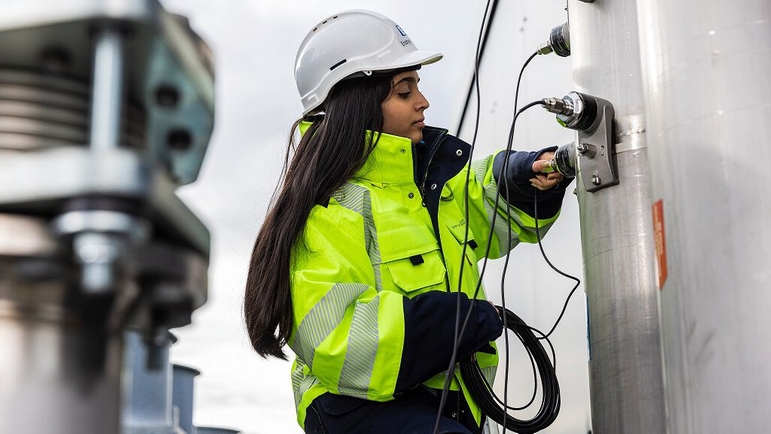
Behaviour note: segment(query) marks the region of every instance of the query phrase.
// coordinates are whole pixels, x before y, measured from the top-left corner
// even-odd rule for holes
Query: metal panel
[[[770,146],[771,84],[771,4],[766,0],[719,1],[715,0],[638,0],[649,136],[652,200],[660,203],[663,223],[660,278],[663,284],[660,294],[662,335],[665,360],[668,432],[682,434],[713,432],[767,432],[771,423],[771,348],[768,344],[768,313],[771,309],[771,225],[771,196],[764,190],[771,182],[767,162],[771,156]]]

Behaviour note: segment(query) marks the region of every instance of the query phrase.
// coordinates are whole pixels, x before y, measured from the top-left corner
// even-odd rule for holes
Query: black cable
[[[534,433],[546,428],[556,419],[560,409],[561,401],[559,385],[554,368],[548,354],[534,333],[535,329],[531,328],[520,318],[510,311],[499,307],[499,314],[507,319],[507,328],[516,334],[536,364],[543,389],[541,405],[536,415],[529,419],[518,419],[508,414],[506,410],[499,406],[489,385],[482,374],[474,357],[461,361],[460,366],[461,374],[472,397],[486,415],[499,424],[510,427],[517,433]]]
[[[535,432],[544,428],[553,423],[559,412],[561,401],[559,394],[559,386],[555,371],[556,355],[553,345],[548,339],[562,318],[571,297],[580,283],[579,280],[560,271],[548,260],[542,245],[537,209],[537,191],[534,198],[534,215],[536,235],[541,253],[549,265],[560,274],[578,282],[569,295],[559,317],[550,331],[545,335],[536,329],[529,327],[520,319],[515,320],[513,328],[526,327],[531,333],[527,336],[518,335],[528,352],[533,369],[534,381],[533,395],[527,404],[520,407],[510,407],[507,403],[508,392],[507,388],[509,371],[507,357],[506,377],[504,387],[504,398],[503,402],[493,393],[474,358],[469,359],[461,362],[461,372],[470,390],[472,397],[487,415],[503,426],[504,434],[508,426],[519,432]],[[537,376],[539,372],[543,389],[541,406],[537,415],[530,420],[520,420],[508,415],[507,410],[520,410],[528,408],[535,400],[538,390]],[[531,107],[542,104],[542,101],[535,101],[516,111],[509,133],[506,151],[507,156],[511,151],[513,146],[513,136],[518,116]],[[509,232],[507,254],[501,281],[503,309],[509,312],[505,307],[505,292],[503,286],[510,257],[512,238]],[[505,158],[497,179],[501,180],[504,193],[508,195],[508,181],[505,175],[509,160]],[[515,108],[517,104],[522,76],[525,68],[538,53],[533,53],[522,66],[518,79],[515,95]],[[545,351],[538,340],[545,340],[550,347],[554,364],[544,357]],[[510,329],[508,322],[513,318],[508,314],[502,317],[505,328]],[[494,215],[488,239],[492,237],[496,214]],[[511,220],[511,206],[507,206],[507,219]],[[509,355],[509,340],[506,334],[506,354]],[[483,267],[477,289],[480,287],[485,268]],[[485,267],[490,248],[490,242],[485,255]],[[494,209],[497,209],[500,194],[496,198]],[[461,330],[461,336],[465,329],[466,321]],[[533,330],[542,336],[536,338]]]
[[[457,357],[459,342],[468,319],[474,307],[475,294],[471,301],[463,328],[459,330],[461,311],[461,303],[462,281],[467,244],[469,225],[467,224],[465,229],[464,242],[461,254],[461,265],[459,270],[458,287],[454,333],[453,348],[441,396],[433,433],[438,434],[439,426],[449,392]],[[477,99],[477,107],[474,132],[469,157],[469,165],[472,160],[478,131],[481,105],[481,94],[479,88],[478,69],[486,39],[485,25],[491,0],[487,0],[476,48],[475,53],[474,74],[471,87],[476,87]],[[470,166],[466,176],[464,200],[465,218],[468,223],[468,191],[470,171]],[[465,117],[465,106],[462,118]]]
[[[506,309],[505,294],[505,278],[507,273],[512,245],[512,240],[511,231],[508,231],[507,242],[507,253],[501,277],[501,297],[502,307]],[[510,345],[507,334],[504,339],[504,343],[506,352],[506,367],[504,371],[504,399],[503,404],[504,408],[508,408],[509,363]],[[538,54],[537,51],[530,55],[521,68],[519,72],[515,89],[514,106],[515,113],[517,112],[519,93],[522,79],[525,69]],[[538,390],[536,376],[537,375],[533,359],[530,357],[533,368],[534,386],[531,398],[522,408],[528,408],[535,400]],[[498,179],[503,179],[503,184],[506,196],[509,197],[508,180],[504,175],[508,169],[508,158],[506,158],[502,169]],[[510,153],[513,147],[513,136],[516,119],[514,119],[510,130],[509,139],[507,143],[506,154]],[[511,221],[511,206],[507,205],[507,221]],[[504,434],[506,433],[507,427],[504,423],[502,427]],[[506,319],[504,316],[504,327],[506,327]],[[536,217],[535,215],[537,225],[537,214]]]
[[[554,271],[577,282],[568,297],[559,316],[551,330],[545,335],[536,329],[530,327],[505,308],[505,294],[503,287],[510,257],[512,240],[509,232],[506,260],[501,280],[503,309],[507,314],[502,317],[505,328],[509,329],[508,321],[514,319],[513,327],[520,330],[519,339],[527,349],[533,370],[535,388],[530,401],[522,407],[509,407],[507,403],[508,370],[508,355],[507,362],[503,402],[495,395],[483,375],[474,358],[461,362],[461,372],[467,384],[472,381],[477,391],[485,397],[471,395],[486,414],[503,426],[504,434],[509,424],[519,432],[535,432],[548,426],[557,418],[560,406],[559,386],[555,371],[539,340],[546,340],[551,350],[552,358],[556,367],[556,354],[552,345],[548,338],[560,322],[566,310],[570,298],[580,284],[579,280],[558,270],[548,259],[542,247],[536,204],[534,208],[535,229],[539,247],[544,258]],[[452,372],[457,356],[458,343],[466,328],[480,289],[487,263],[491,243],[488,241],[485,259],[471,302],[462,327],[458,329],[460,314],[460,297],[457,304],[453,351],[441,397],[434,432],[437,433],[452,378]],[[474,73],[458,128],[459,133],[462,127],[472,90],[476,87],[477,97],[477,111],[469,161],[473,161],[473,153],[478,132],[481,103],[478,76],[479,63],[483,52],[497,3],[495,1],[486,32],[483,20],[477,45]],[[535,400],[538,390],[537,375],[539,371],[544,389],[541,407],[537,416],[529,420],[519,420],[508,415],[507,410],[520,410],[528,408]],[[527,105],[520,110],[516,110],[522,76],[525,69],[538,53],[531,55],[522,66],[517,81],[514,104],[515,113],[509,134],[506,155],[511,152],[513,144],[513,136],[517,118],[524,111],[536,105],[540,105],[543,101],[536,101]],[[464,240],[458,286],[459,297],[461,290],[466,244],[469,229],[467,224]],[[508,158],[505,158],[498,179],[502,181],[508,198],[508,181],[505,176],[508,166]],[[469,168],[466,181],[464,213],[468,222],[468,188],[470,172]],[[492,239],[497,212],[493,217],[487,240]],[[475,376],[468,371],[464,373],[464,366],[474,368]],[[506,354],[509,355],[509,339],[505,335]],[[507,209],[507,219],[511,221],[511,205]],[[469,378],[482,379],[483,387]],[[488,0],[484,14],[485,18],[490,4]],[[494,209],[497,209],[499,196],[497,194]],[[536,338],[533,330],[542,336]],[[533,200],[537,201],[537,193]],[[496,402],[504,407],[498,407]]]
[[[553,265],[545,253],[541,240],[540,232],[537,218],[535,219],[536,225],[535,227],[538,243],[542,256],[552,270],[561,275],[576,282],[575,286],[571,290],[565,301],[561,311],[556,321],[549,331],[541,339],[547,339],[554,331],[562,319],[566,311],[569,302],[572,296],[580,284],[580,279],[567,273],[563,272]],[[537,216],[537,190],[534,199],[534,214]]]
[[[469,84],[469,86],[463,109],[460,117],[458,126],[456,130],[459,135],[461,132],[471,97],[475,84],[478,91],[478,66],[474,69],[474,74]],[[493,24],[498,5],[498,1],[496,0],[493,3],[489,18],[486,20],[488,23],[482,40],[481,41],[481,48],[478,44],[478,60],[483,57],[492,24]],[[477,94],[477,102],[479,106],[479,98]],[[487,12],[483,17],[487,18]]]

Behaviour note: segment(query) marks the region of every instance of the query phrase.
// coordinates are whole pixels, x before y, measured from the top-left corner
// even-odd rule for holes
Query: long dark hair
[[[290,290],[290,267],[292,247],[300,240],[311,209],[317,204],[327,203],[333,193],[344,185],[364,164],[376,144],[384,122],[381,104],[390,95],[392,74],[342,80],[333,87],[323,108],[324,114],[300,119],[293,125],[285,158],[283,182],[277,187],[277,192],[254,244],[246,285],[244,305],[245,322],[253,348],[263,357],[273,356],[286,360],[282,347],[289,341],[293,324],[293,313]],[[295,146],[294,132],[302,120],[314,122]],[[375,133],[369,137],[367,130]]]

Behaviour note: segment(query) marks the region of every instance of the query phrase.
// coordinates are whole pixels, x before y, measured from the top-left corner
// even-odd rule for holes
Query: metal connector
[[[548,162],[543,165],[542,172],[545,173],[558,172],[564,176],[571,178],[576,176],[576,149],[575,142],[573,142],[561,146],[554,152],[554,157]]]
[[[548,164],[549,170],[560,172],[564,176],[573,176],[577,173],[582,173],[583,184],[587,191],[593,192],[619,183],[613,158],[612,125],[614,114],[613,105],[604,99],[576,92],[571,92],[561,98],[543,98],[543,105],[546,110],[556,114],[556,119],[561,126],[578,131],[577,142],[559,148],[553,160]]]
[[[542,43],[538,48],[536,52],[540,55],[545,55],[550,53],[554,51],[548,41],[543,43]]]
[[[567,22],[559,26],[554,27],[550,32],[549,39],[538,47],[537,54],[542,55],[548,54],[553,52],[561,57],[567,57],[571,55],[570,46],[570,35],[569,24]]]
[[[569,116],[573,114],[573,106],[571,101],[564,99],[552,97],[547,97],[542,100],[544,108],[548,111],[556,114],[565,116]]]

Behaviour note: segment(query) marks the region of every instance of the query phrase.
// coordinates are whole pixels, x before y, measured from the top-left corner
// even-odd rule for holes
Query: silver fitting
[[[539,46],[537,50],[537,54],[541,55],[545,55],[553,52],[553,49],[549,42],[544,42]]]
[[[572,129],[584,129],[585,124],[591,125],[594,119],[585,119],[586,105],[583,95],[577,92],[570,92],[562,98],[562,100],[566,107],[570,107],[570,111],[566,110],[556,116],[558,122],[564,127]]]
[[[123,263],[129,251],[149,240],[150,225],[147,221],[121,212],[101,210],[68,211],[52,221],[53,232],[61,237],[72,237],[72,251],[74,261],[80,266],[81,276],[80,285],[85,294],[106,294],[112,292],[118,282],[120,271],[125,268]]]
[[[544,108],[548,111],[556,114],[565,116],[569,116],[573,114],[573,110],[572,101],[567,100],[553,97],[547,97],[542,100]]]

